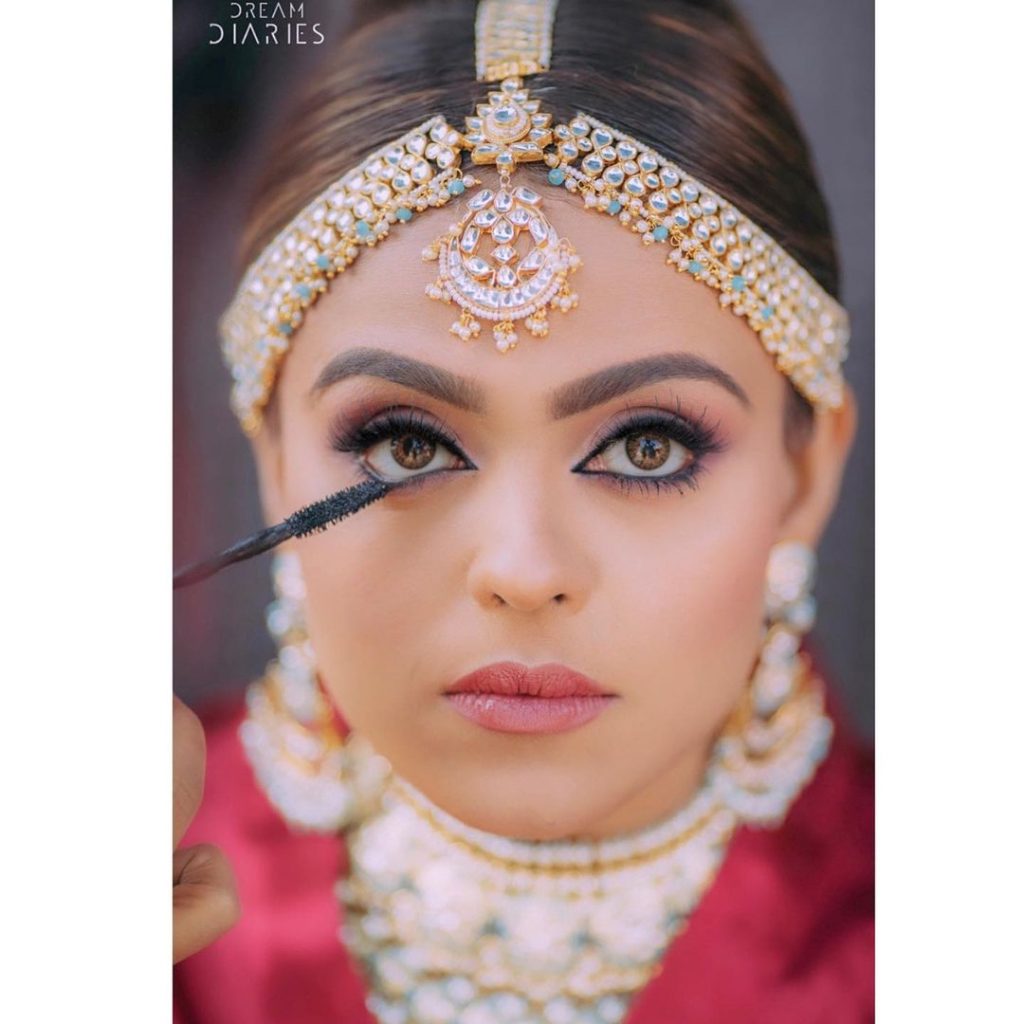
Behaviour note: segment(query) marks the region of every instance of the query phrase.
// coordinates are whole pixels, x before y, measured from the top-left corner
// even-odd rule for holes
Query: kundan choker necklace
[[[491,835],[462,825],[403,782],[397,780],[384,799],[381,812],[350,837],[351,872],[337,887],[345,918],[344,940],[362,964],[372,994],[367,1005],[382,1024],[537,1022],[561,1024],[589,1021],[617,1024],[625,1014],[631,996],[651,978],[669,942],[689,916],[718,868],[736,821],[706,787],[679,813],[658,825],[626,837],[598,842],[523,842]]]

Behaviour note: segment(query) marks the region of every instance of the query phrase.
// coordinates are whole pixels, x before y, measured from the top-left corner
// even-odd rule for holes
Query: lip
[[[569,731],[592,721],[616,699],[617,695],[600,687],[594,680],[561,664],[551,663],[530,667],[518,662],[504,661],[485,666],[459,678],[443,692],[444,697],[458,713],[486,729],[508,733],[543,734]]]

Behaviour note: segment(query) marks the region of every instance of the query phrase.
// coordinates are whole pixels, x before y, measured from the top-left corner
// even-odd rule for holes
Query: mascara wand
[[[384,496],[398,484],[370,479],[331,495],[297,511],[278,524],[262,530],[234,544],[215,556],[179,570],[173,575],[173,589],[179,589],[209,578],[226,566],[240,562],[265,552],[291,538],[300,538],[315,532],[325,531],[329,525],[358,511]]]

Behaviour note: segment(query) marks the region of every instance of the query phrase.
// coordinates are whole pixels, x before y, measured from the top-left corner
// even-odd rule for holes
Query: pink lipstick
[[[485,666],[460,678],[444,691],[444,696],[458,713],[486,729],[503,732],[540,734],[562,732],[577,728],[595,719],[618,695],[604,690],[592,679],[563,665],[551,663],[530,667],[518,662],[504,661]]]

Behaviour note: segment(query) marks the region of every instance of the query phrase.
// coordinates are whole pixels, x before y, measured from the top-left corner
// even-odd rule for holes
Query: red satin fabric
[[[740,829],[733,839],[721,869],[686,928],[668,949],[659,974],[635,998],[625,1024],[859,1024],[874,1020],[873,873],[873,773],[871,753],[855,741],[834,704],[829,707],[838,729],[829,755],[778,830]],[[244,708],[236,701],[202,714],[207,734],[206,794],[184,843],[213,842],[222,848],[235,869],[243,912],[234,930],[175,968],[174,1024],[373,1024],[357,968],[338,938],[339,910],[332,886],[345,867],[344,844],[336,837],[291,833],[257,788],[236,735]]]

